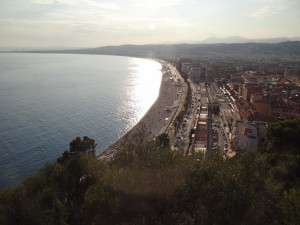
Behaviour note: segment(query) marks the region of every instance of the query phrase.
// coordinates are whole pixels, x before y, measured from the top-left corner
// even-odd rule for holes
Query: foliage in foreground
[[[219,155],[212,153],[204,157],[202,155],[184,156],[177,152],[173,152],[166,147],[165,136],[142,146],[137,146],[131,143],[115,156],[114,160],[107,162],[97,160],[93,151],[95,144],[91,138],[73,139],[71,147],[72,151],[63,153],[57,163],[49,164],[40,169],[36,175],[29,178],[16,187],[0,191],[0,224],[45,224],[70,224],[74,225],[107,224],[299,224],[300,217],[299,154],[299,139],[282,136],[287,133],[299,137],[300,126],[298,120],[281,122],[271,125],[268,130],[269,143],[267,148],[242,154],[226,161]],[[83,140],[87,141],[87,147],[82,146]]]

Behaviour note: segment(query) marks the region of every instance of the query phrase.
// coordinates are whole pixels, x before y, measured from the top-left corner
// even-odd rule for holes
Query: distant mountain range
[[[268,38],[262,39],[264,38],[256,39],[246,38],[238,36],[232,36],[223,38],[214,37],[210,37],[201,41],[193,41],[191,40],[181,41],[173,43],[169,42],[163,44],[184,44],[182,43],[189,44],[213,44],[224,43],[228,44],[239,43],[277,43],[289,41],[300,41],[300,37],[288,38],[288,37]]]
[[[300,61],[300,41],[285,41],[287,42],[273,43],[241,43],[229,44],[225,43],[215,44],[173,44],[131,45],[111,46],[107,46],[95,48],[82,49],[66,50],[30,51],[22,51],[25,52],[54,53],[88,54],[113,55],[154,58],[167,57],[203,57],[207,58],[209,57],[213,58],[220,57],[243,58],[258,60],[265,59],[290,59]]]

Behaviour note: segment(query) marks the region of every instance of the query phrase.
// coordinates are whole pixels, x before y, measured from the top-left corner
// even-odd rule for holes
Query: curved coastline
[[[173,66],[163,61],[155,60],[162,64],[162,76],[159,94],[156,100],[150,108],[137,124],[121,137],[114,142],[105,149],[98,154],[98,159],[110,159],[117,151],[121,149],[128,139],[133,136],[138,134],[142,132],[147,135],[147,139],[150,140],[162,133],[168,132],[171,135],[173,126],[170,126],[176,113],[177,113],[178,109],[182,107],[183,103],[182,99],[185,95],[186,90],[185,85],[182,81],[180,75]],[[168,108],[170,110],[165,110]]]

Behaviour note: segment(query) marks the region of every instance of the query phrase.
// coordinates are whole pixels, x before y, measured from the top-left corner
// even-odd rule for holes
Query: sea
[[[35,174],[37,170],[47,163],[54,162],[63,152],[69,148],[69,144],[74,138],[87,136],[96,140],[97,146],[96,152],[99,153],[109,145],[130,130],[145,114],[158,97],[160,85],[162,77],[161,64],[152,60],[128,57],[95,55],[74,54],[0,53],[0,188],[14,186],[29,176]]]

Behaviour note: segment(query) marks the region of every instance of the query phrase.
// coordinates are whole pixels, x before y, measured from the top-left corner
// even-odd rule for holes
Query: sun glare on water
[[[161,66],[158,62],[153,61],[144,59],[138,59],[134,58],[131,62],[132,68],[132,81],[133,87],[129,95],[130,101],[127,102],[132,105],[128,106],[128,107],[133,109],[132,114],[130,121],[130,127],[134,126],[146,113],[156,100],[159,94],[159,89],[162,77]]]

